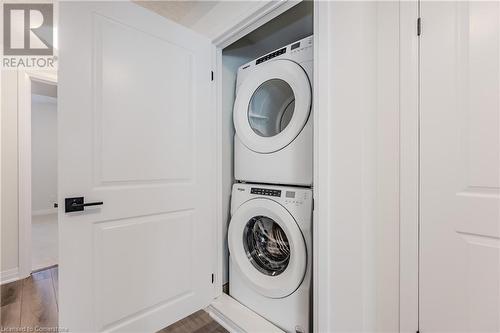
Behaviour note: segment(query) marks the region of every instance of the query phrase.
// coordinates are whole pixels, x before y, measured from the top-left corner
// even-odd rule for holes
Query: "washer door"
[[[243,144],[252,150],[261,153],[270,153],[280,150],[292,142],[298,135],[306,123],[311,109],[311,87],[307,75],[300,65],[290,60],[275,60],[258,66],[244,81],[238,89],[233,112],[233,119],[236,131]]]
[[[288,296],[298,288],[304,277],[307,263],[307,255],[305,242],[302,234],[296,222],[290,213],[282,206],[274,201],[267,199],[252,199],[240,206],[231,219],[228,232],[228,243],[232,262],[240,272],[243,279],[258,292],[264,296],[272,298],[280,298]]]

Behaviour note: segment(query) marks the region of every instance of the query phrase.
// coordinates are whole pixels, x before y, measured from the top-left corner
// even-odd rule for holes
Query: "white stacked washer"
[[[231,210],[232,216],[228,232],[228,242],[230,253],[229,271],[230,275],[230,295],[241,303],[288,332],[310,332],[310,307],[312,244],[312,190],[306,188],[248,184],[235,184],[233,188]]]
[[[235,179],[240,181],[262,183],[311,186],[313,177],[313,141],[312,90],[311,86],[313,67],[313,35],[276,50],[238,68],[237,79],[236,96],[233,113],[233,119],[236,132],[235,137]]]
[[[232,216],[228,233],[228,241],[230,254],[229,285],[231,296],[254,311],[288,332],[310,332],[310,317],[312,229],[312,190],[304,186],[312,186],[313,176],[313,134],[312,103],[313,37],[311,36],[274,51],[238,68],[236,95],[233,113],[235,131],[235,179],[240,182],[233,186],[231,211]]]

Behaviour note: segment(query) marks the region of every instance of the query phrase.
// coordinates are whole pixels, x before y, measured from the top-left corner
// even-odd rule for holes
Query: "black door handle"
[[[70,212],[83,211],[85,206],[92,206],[103,205],[103,201],[99,202],[84,203],[84,197],[74,197],[72,198],[65,198],[65,211],[66,213]]]

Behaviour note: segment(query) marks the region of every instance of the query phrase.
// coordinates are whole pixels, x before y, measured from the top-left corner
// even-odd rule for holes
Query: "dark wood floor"
[[[1,286],[0,291],[1,310],[0,317],[0,331],[6,331],[10,328],[25,328],[58,327],[58,268],[54,267],[38,272],[34,273],[28,278],[10,283]],[[201,310],[159,331],[163,333],[226,333],[227,331],[210,317],[205,311]]]

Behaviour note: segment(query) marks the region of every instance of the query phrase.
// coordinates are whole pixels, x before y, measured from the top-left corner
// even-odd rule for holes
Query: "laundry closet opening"
[[[286,331],[301,329],[306,333],[310,330],[312,318],[311,309],[312,213],[313,146],[312,80],[313,68],[313,1],[302,1],[222,50],[222,125],[222,206],[223,274],[222,279],[223,291],[241,303]],[[280,312],[285,313],[284,309],[291,309],[287,316],[296,317],[295,323],[274,312]],[[293,310],[303,314],[295,316]]]

